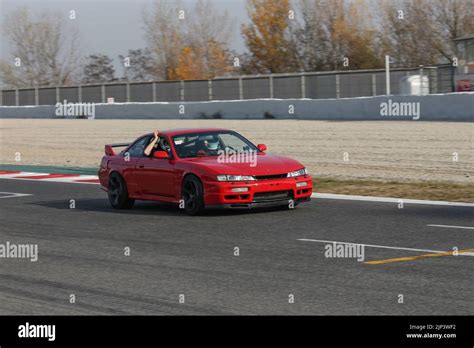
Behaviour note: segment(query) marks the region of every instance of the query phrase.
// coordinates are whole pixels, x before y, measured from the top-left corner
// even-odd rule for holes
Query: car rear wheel
[[[184,209],[187,214],[192,215],[196,215],[202,212],[204,208],[203,193],[203,187],[201,181],[196,177],[192,175],[188,175],[184,180],[182,186],[182,197],[184,201]]]
[[[133,207],[134,203],[134,199],[130,199],[128,196],[128,192],[125,181],[123,179],[119,174],[114,172],[110,175],[108,185],[108,195],[109,201],[112,207],[118,209],[129,209]]]

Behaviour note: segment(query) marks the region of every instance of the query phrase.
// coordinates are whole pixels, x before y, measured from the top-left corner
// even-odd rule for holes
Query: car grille
[[[292,199],[292,191],[290,190],[288,191],[282,191],[264,192],[260,192],[254,193],[253,198],[253,202],[255,203],[268,202],[279,201],[287,199]]]
[[[287,173],[283,174],[269,175],[255,176],[256,181],[257,180],[267,180],[283,178],[287,178]]]

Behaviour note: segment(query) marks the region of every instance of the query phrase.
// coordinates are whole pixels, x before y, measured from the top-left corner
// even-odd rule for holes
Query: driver
[[[204,143],[207,149],[211,151],[217,151],[219,146],[219,141],[217,137],[213,137],[213,138],[209,140],[205,140]]]
[[[219,139],[216,137],[211,138],[213,139],[199,141],[198,146],[198,154],[204,154],[208,153],[212,151],[217,151],[219,147]]]

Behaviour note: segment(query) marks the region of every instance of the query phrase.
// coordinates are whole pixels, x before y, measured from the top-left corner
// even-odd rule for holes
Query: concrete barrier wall
[[[135,103],[95,104],[95,118],[100,119],[211,119],[215,118],[232,119],[262,119],[266,118],[285,119],[328,120],[404,120],[439,121],[459,121],[470,122],[474,121],[474,93],[435,94],[423,96],[382,96],[338,99],[267,99],[205,102]],[[58,118],[55,106],[30,106],[16,107],[0,107],[0,118]]]

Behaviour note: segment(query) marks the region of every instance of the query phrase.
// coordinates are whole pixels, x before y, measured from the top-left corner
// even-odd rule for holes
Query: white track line
[[[398,203],[401,201],[405,204],[419,204],[432,205],[453,206],[474,207],[474,203],[457,202],[441,201],[424,200],[408,199],[399,198],[383,197],[365,196],[349,195],[336,194],[322,193],[313,193],[312,197],[316,199],[328,199],[341,200],[364,201],[375,202]]]
[[[99,183],[97,182],[82,182],[77,180],[85,180],[80,177],[68,178],[57,178],[39,179],[19,178],[4,178],[0,176],[0,179],[24,180],[26,181],[47,182],[58,182],[63,183],[82,184],[86,184],[99,185]],[[96,177],[92,177],[94,178],[89,178],[92,179],[99,179]]]
[[[49,175],[48,173],[44,173],[28,172],[22,172],[18,173],[2,174],[0,174],[0,178],[9,179],[16,179],[17,176],[45,176]]]
[[[0,192],[0,195],[2,194],[6,194],[9,196],[0,196],[0,198],[12,198],[17,197],[32,196],[32,194],[17,193],[9,192]]]
[[[65,182],[74,182],[77,180],[91,180],[98,179],[98,177],[93,175],[80,175],[82,176],[72,177],[67,177],[53,178],[49,178],[41,179],[41,181],[46,181]]]
[[[424,252],[433,253],[446,253],[446,251],[433,250],[427,249],[408,248],[402,247],[398,247],[388,246],[376,245],[357,243],[342,242],[334,241],[323,240],[311,239],[296,239],[299,241],[316,242],[320,243],[324,243],[349,244],[353,245],[356,244],[361,245],[365,247],[368,247],[386,249],[400,250],[413,251]],[[474,256],[474,253],[461,253],[458,255],[469,256]]]
[[[470,229],[474,230],[474,227],[464,226],[445,225],[428,224],[427,226],[434,227],[450,228],[465,229]]]
[[[89,184],[98,185],[98,182],[80,182],[83,180],[98,180],[98,175],[87,175],[77,174],[77,176],[54,177],[48,178],[50,173],[25,172],[24,172],[17,173],[0,174],[0,179],[26,180],[31,181],[40,181],[55,182],[68,183],[85,184]],[[36,178],[30,178],[35,176]],[[38,179],[37,177],[42,177]]]

